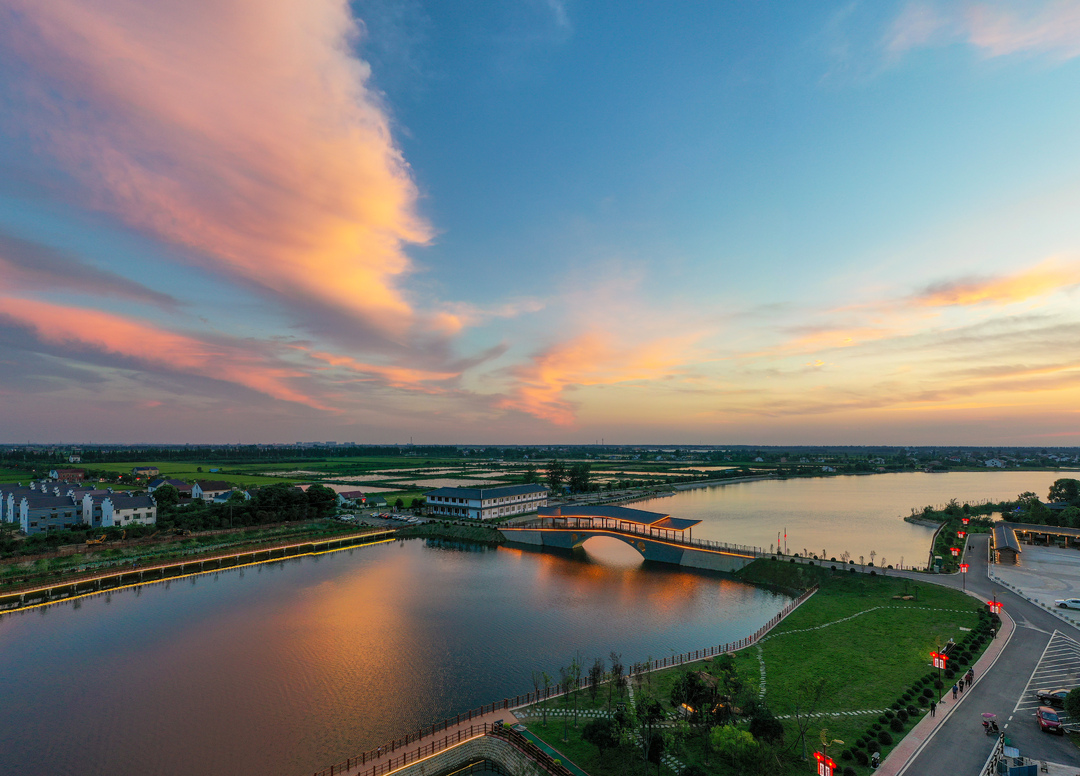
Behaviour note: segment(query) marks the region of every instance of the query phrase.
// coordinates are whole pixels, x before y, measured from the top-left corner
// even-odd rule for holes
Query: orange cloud
[[[414,310],[397,285],[411,264],[402,247],[429,240],[430,229],[416,213],[417,192],[408,166],[394,142],[386,112],[368,84],[370,68],[351,51],[360,30],[345,0],[24,0],[10,0],[0,33],[0,54],[20,66],[25,110],[15,115],[81,184],[83,199],[141,229],[192,250],[192,260],[269,291],[306,309],[332,309],[389,333],[405,333],[413,323]]]
[[[365,376],[365,379],[373,380],[377,379],[392,387],[428,393],[442,393],[428,383],[449,380],[461,376],[459,371],[435,371],[388,365],[378,365],[362,362],[354,358],[300,347],[311,357],[336,367],[343,367]]]
[[[932,307],[953,306],[966,306],[986,303],[1002,305],[1015,303],[1042,296],[1080,284],[1080,264],[1066,264],[1049,259],[1034,267],[1011,275],[986,279],[961,280],[935,285],[915,297],[913,301],[920,306]]]
[[[532,363],[515,369],[514,374],[518,383],[512,395],[498,404],[503,408],[519,410],[563,426],[573,425],[575,421],[575,405],[564,398],[564,392],[578,386],[607,385],[631,381],[657,379],[669,376],[689,359],[688,348],[697,336],[667,338],[628,347],[616,345],[611,334],[591,332],[559,344],[534,357]]]
[[[42,343],[123,357],[160,370],[192,374],[233,383],[281,400],[303,404],[321,410],[333,409],[290,386],[289,381],[305,375],[300,371],[274,364],[242,347],[217,344],[168,331],[139,320],[100,311],[11,297],[0,297],[0,318],[30,329]]]

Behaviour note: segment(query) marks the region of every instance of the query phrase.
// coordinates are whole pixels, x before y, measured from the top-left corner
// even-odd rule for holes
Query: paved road
[[[1041,666],[1044,670],[1067,663],[1070,640],[1076,642],[1080,655],[1080,630],[986,578],[989,535],[976,535],[970,539],[967,559],[970,564],[966,589],[989,601],[995,594],[1018,626],[1010,642],[986,677],[962,695],[955,710],[903,773],[922,776],[949,776],[978,773],[994,744],[982,731],[981,713],[995,712],[1008,738],[1027,757],[1080,766],[1080,752],[1065,738],[1041,732],[1035,722],[1028,692],[1038,687],[1028,686],[1045,653],[1052,657]],[[958,588],[964,585],[957,575],[934,577],[935,582]],[[1051,650],[1046,650],[1055,631],[1060,634]],[[1042,673],[1035,676],[1035,683],[1054,674]],[[911,578],[926,581],[926,575],[911,574]],[[953,702],[949,696],[945,704],[950,708]]]

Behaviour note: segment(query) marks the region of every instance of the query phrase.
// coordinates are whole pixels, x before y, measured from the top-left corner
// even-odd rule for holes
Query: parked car
[[[1080,609],[1080,599],[1074,598],[1070,599],[1061,599],[1055,600],[1055,604],[1060,608],[1075,609]]]
[[[1063,707],[1067,695],[1070,690],[1064,689],[1049,690],[1043,689],[1034,691],[1040,703],[1050,706]]]
[[[1040,706],[1036,712],[1036,720],[1039,726],[1042,731],[1056,733],[1060,735],[1064,735],[1064,729],[1056,711],[1048,706]]]

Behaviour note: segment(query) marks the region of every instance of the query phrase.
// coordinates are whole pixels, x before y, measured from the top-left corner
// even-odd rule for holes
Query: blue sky
[[[320,0],[137,3],[133,0],[1,0],[0,22],[0,422],[10,437],[83,441],[277,441],[583,442],[1076,444],[1077,417],[1080,160],[1076,148],[1080,10],[1067,2],[724,3],[635,5],[526,0],[466,4]]]

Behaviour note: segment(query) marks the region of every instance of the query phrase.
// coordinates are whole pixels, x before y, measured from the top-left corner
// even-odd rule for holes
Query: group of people
[[[971,668],[952,686],[952,696],[954,700],[963,692],[966,687],[970,687],[974,681],[974,672],[973,668]]]

